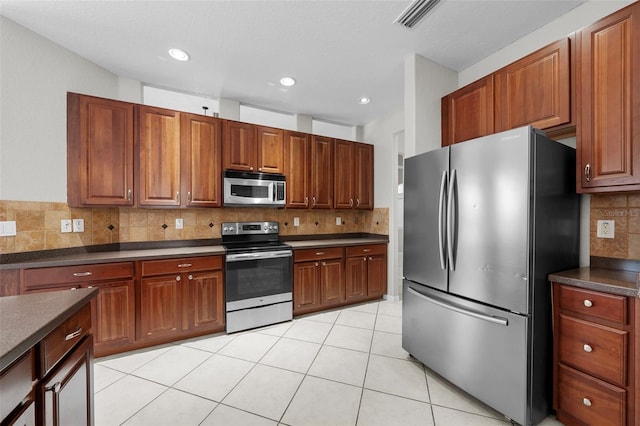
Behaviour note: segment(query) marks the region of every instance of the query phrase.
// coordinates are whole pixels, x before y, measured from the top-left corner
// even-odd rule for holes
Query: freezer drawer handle
[[[440,264],[442,271],[447,269],[446,255],[445,248],[445,241],[444,230],[446,226],[445,221],[444,213],[443,209],[445,208],[444,198],[446,194],[447,172],[445,169],[442,174],[439,197],[438,214],[438,234],[439,254]]]
[[[409,288],[408,292],[414,295],[446,309],[476,318],[490,322],[496,324],[504,326],[508,326],[508,320],[504,318],[496,317],[487,315],[457,307],[441,301],[434,299]]]

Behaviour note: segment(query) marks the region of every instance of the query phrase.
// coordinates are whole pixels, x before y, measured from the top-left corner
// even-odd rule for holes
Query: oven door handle
[[[273,251],[261,252],[249,253],[231,254],[226,256],[226,262],[234,262],[254,260],[268,259],[279,258],[292,257],[292,250],[281,250],[279,251]]]

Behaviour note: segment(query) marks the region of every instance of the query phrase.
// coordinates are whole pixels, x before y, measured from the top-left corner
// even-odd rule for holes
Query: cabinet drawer
[[[57,362],[76,344],[86,335],[90,332],[91,324],[91,305],[87,304],[48,335],[40,342],[40,348],[41,360],[39,376],[40,378],[44,377]]]
[[[337,258],[342,258],[344,253],[343,247],[328,247],[326,248],[295,250],[294,253],[294,262],[317,260]]]
[[[627,332],[566,316],[561,314],[559,318],[559,346],[558,350],[559,361],[573,366],[583,371],[624,387],[627,381],[626,373],[627,357]]]
[[[558,411],[563,411],[588,425],[626,425],[626,391],[622,389],[604,382],[560,364],[558,368],[558,384],[557,391]]]
[[[115,263],[71,266],[65,267],[37,268],[24,270],[24,284],[25,290],[43,287],[56,286],[68,284],[72,287],[74,283],[85,283],[90,281],[94,281],[127,278],[132,277],[134,272],[133,262]]]
[[[386,245],[381,244],[379,245],[374,245],[352,246],[346,248],[346,257],[356,257],[360,256],[373,255],[386,254]]]
[[[626,298],[622,296],[601,293],[569,286],[560,285],[560,308],[566,310],[614,322],[623,325],[627,323],[627,307]]]
[[[31,349],[0,375],[0,393],[2,397],[2,401],[0,404],[0,421],[5,418],[16,408],[21,405],[24,400],[31,392],[35,378],[34,369],[34,351]]]
[[[203,256],[205,257],[182,258],[168,259],[147,261],[143,261],[141,269],[143,276],[159,275],[194,271],[199,270],[209,270],[222,269],[222,256]]]

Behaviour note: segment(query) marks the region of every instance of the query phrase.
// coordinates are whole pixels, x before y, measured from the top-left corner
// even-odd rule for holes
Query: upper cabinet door
[[[519,60],[496,72],[494,77],[495,89],[495,131],[497,132],[527,125],[542,129],[565,125],[571,121],[570,83],[570,38],[565,38],[549,45]]]
[[[96,206],[132,206],[134,202],[133,192],[134,156],[134,104],[72,93],[67,94],[67,148],[68,152],[67,177],[67,193],[69,207]]]
[[[374,169],[373,165],[374,153],[374,146],[369,144],[359,143],[355,143],[355,173],[354,178],[355,198],[355,207],[359,209],[373,209],[374,205],[373,189]]]
[[[284,173],[284,148],[283,129],[269,128],[270,127],[256,126],[257,148],[257,171],[268,173]]]
[[[221,140],[222,128],[222,121],[217,118],[183,113],[181,121],[182,158],[182,194],[186,194],[186,200],[183,196],[183,205],[187,207],[220,207],[222,203],[222,187],[221,183],[222,171],[222,144]]]
[[[578,112],[577,129],[577,155],[578,159],[577,192],[627,191],[640,189],[640,7],[637,2],[577,32],[578,51],[577,68],[577,108]]]
[[[137,118],[138,122],[138,136],[137,145],[139,158],[138,201],[139,206],[180,206],[182,197],[180,185],[180,113],[176,111],[147,106],[139,105]]]
[[[349,209],[355,207],[355,184],[354,179],[355,175],[354,160],[354,149],[355,145],[353,142],[341,140],[335,140],[334,147],[335,174],[334,185],[334,207],[337,209]]]
[[[257,171],[257,155],[256,126],[252,124],[227,120],[224,122],[223,141],[223,166],[224,170],[234,170],[252,172]]]
[[[442,98],[442,146],[445,146],[494,133],[494,99],[493,74],[466,86]]]
[[[333,162],[333,146],[334,140],[331,138],[313,135],[312,140],[311,165],[311,192],[310,208],[316,208],[329,209],[333,208],[333,175],[334,171]]]
[[[309,206],[310,172],[310,159],[311,155],[310,134],[288,131],[284,131],[284,168],[286,176],[286,208],[306,208]]]

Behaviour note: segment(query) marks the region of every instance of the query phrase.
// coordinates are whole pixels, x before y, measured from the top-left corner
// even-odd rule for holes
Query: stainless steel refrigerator
[[[524,127],[434,150],[405,160],[403,300],[402,346],[412,355],[438,374],[519,424],[536,424],[546,417],[551,409],[552,367],[551,288],[547,278],[549,273],[577,267],[579,262],[579,198],[575,192],[575,149],[549,139],[532,127]]]

